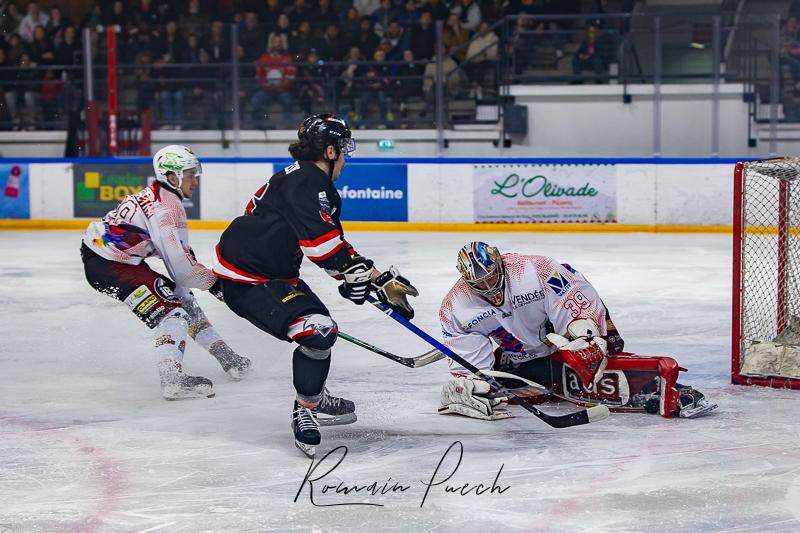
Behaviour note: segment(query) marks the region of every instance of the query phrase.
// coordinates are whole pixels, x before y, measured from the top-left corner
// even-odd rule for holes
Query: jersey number
[[[588,309],[591,305],[591,302],[579,291],[575,291],[573,295],[566,299],[562,304],[565,309],[569,310],[574,318],[580,317],[582,310]]]
[[[249,200],[245,210],[245,214],[249,216],[253,213],[256,207],[256,202],[260,201],[264,196],[266,192],[269,185],[269,181],[268,181],[259,188],[251,199]]]
[[[112,225],[118,225],[123,223],[130,222],[137,209],[137,204],[130,197],[123,202],[113,211],[108,214],[107,221]]]

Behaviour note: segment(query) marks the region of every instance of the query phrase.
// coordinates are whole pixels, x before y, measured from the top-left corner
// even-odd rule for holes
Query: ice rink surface
[[[214,360],[189,341],[184,367],[214,380],[217,396],[206,400],[167,402],[160,397],[150,332],[123,305],[93,291],[84,280],[78,252],[80,232],[0,232],[0,531],[800,531],[800,393],[728,385],[730,356],[730,235],[349,233],[350,241],[381,268],[394,263],[420,290],[415,323],[438,337],[437,305],[456,278],[455,255],[462,243],[481,237],[503,250],[552,256],[581,270],[598,289],[626,341],[626,348],[640,354],[672,355],[691,371],[680,378],[721,405],[715,414],[695,420],[667,420],[657,416],[616,414],[603,422],[570,429],[553,429],[522,410],[510,421],[486,422],[436,414],[441,383],[449,376],[444,361],[420,369],[409,369],[341,341],[335,345],[329,387],[358,403],[357,424],[324,429],[318,458],[338,446],[347,446],[347,456],[325,479],[301,486],[310,462],[294,448],[288,423],[292,399],[290,345],[268,337],[204,293],[197,297],[218,330],[237,351],[254,359],[255,371],[244,382],[229,382]],[[402,355],[416,355],[430,348],[378,311],[340,299],[333,283],[322,271],[306,263],[303,276],[329,305],[342,330]],[[469,483],[509,487],[501,494],[447,493],[444,485],[432,487],[426,497],[423,481],[430,481],[448,447],[456,441],[463,443],[463,460],[447,484],[457,488]],[[321,493],[324,484],[399,484],[409,488],[375,497],[365,492],[347,494]],[[219,232],[191,232],[193,248],[207,265]],[[439,480],[455,469],[457,445],[438,469]],[[328,470],[341,457],[342,448],[323,463]]]

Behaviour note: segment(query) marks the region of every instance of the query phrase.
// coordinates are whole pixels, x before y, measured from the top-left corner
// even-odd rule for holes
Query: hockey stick
[[[437,349],[430,350],[421,355],[414,357],[404,357],[393,354],[371,344],[338,330],[337,336],[345,340],[410,368],[418,368],[445,358],[445,355]]]
[[[551,390],[545,386],[517,375],[501,371],[489,370],[482,373],[497,378],[504,378],[519,381],[525,384],[525,386],[519,388],[528,389],[534,389],[543,393],[552,394]]]
[[[551,415],[543,412],[534,406],[527,404],[524,400],[507,388],[503,386],[493,377],[482,372],[476,367],[465,360],[441,343],[404,318],[370,294],[367,299],[371,304],[440,351],[449,358],[455,361],[474,374],[487,382],[499,392],[506,396],[514,399],[518,405],[530,412],[549,425],[556,428],[562,428],[591,423],[606,419],[609,415],[609,409],[603,404],[563,415]]]

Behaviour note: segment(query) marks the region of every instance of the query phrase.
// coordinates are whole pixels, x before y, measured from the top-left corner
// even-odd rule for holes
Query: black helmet
[[[348,157],[355,149],[355,142],[352,138],[351,131],[344,120],[332,114],[316,114],[308,117],[304,120],[298,130],[298,140],[308,142],[322,157],[327,146],[332,145],[336,148],[338,157],[338,152],[342,152]]]

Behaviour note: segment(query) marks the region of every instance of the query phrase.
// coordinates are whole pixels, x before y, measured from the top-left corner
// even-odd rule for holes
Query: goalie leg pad
[[[485,420],[497,420],[514,416],[503,406],[505,398],[495,397],[489,399],[490,386],[486,381],[462,377],[456,377],[444,384],[441,395],[441,401],[442,405],[439,409],[439,414],[455,414]]]
[[[598,382],[589,387],[585,387],[575,372],[565,365],[562,369],[562,380],[555,384],[555,393],[571,401],[581,404],[606,404],[614,410],[624,412],[646,412],[660,415],[666,418],[677,416],[684,418],[690,418],[714,409],[717,405],[709,403],[700,392],[677,383],[679,371],[685,371],[674,358],[659,356],[638,356],[627,353],[608,358],[607,367]]]
[[[587,340],[582,337],[565,343],[566,339],[554,334],[548,334],[547,338],[558,347],[558,351],[553,354],[553,358],[570,366],[579,377],[585,387],[590,387],[596,384],[600,380],[609,360],[605,355],[606,351],[603,339],[598,338]]]
[[[554,356],[569,365],[579,376],[585,387],[590,387],[599,381],[607,364],[607,358],[608,350],[606,340],[599,336],[600,332],[597,326],[591,319],[578,319],[572,321],[567,328],[567,334],[569,339],[555,333],[548,333],[546,337],[549,342],[559,349]]]

